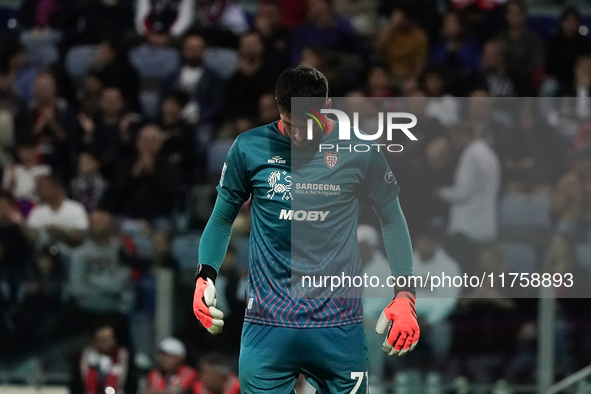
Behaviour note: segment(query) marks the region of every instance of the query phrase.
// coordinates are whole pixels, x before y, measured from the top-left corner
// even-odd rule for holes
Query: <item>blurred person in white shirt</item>
[[[83,241],[89,226],[89,220],[84,206],[80,203],[66,197],[65,189],[60,179],[54,175],[40,176],[37,182],[37,190],[41,199],[42,203],[34,207],[27,219],[27,225],[32,230],[32,235],[40,247],[54,243],[61,244],[71,247],[79,246]]]
[[[450,210],[447,233],[450,238],[447,243],[447,249],[450,254],[460,264],[463,271],[469,274],[474,270],[478,251],[481,246],[496,239],[497,235],[497,206],[501,180],[501,172],[499,158],[486,142],[478,136],[472,124],[466,123],[460,123],[451,128],[450,136],[454,144],[461,152],[455,172],[453,185],[436,190],[434,194],[449,203]]]
[[[26,215],[28,212],[27,208],[40,201],[36,188],[36,178],[43,175],[47,175],[51,173],[51,167],[44,164],[39,164],[36,148],[36,144],[32,141],[23,141],[17,144],[16,150],[18,162],[10,166],[4,174],[2,181],[2,188],[10,192],[14,197],[21,208],[21,212]]]

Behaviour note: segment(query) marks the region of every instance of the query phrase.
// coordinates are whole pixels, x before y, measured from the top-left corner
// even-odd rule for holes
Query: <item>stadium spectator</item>
[[[472,381],[482,383],[492,383],[494,378],[499,375],[495,371],[503,371],[517,348],[518,333],[523,321],[529,318],[529,314],[524,314],[516,300],[507,297],[506,288],[502,289],[498,286],[492,287],[485,281],[484,286],[472,290],[459,300],[457,310],[454,317],[454,338],[453,345],[454,353],[461,356],[463,360],[460,370]],[[495,277],[506,270],[503,259],[502,253],[497,245],[491,244],[480,249],[476,255],[476,272],[492,273]]]
[[[200,141],[205,143],[214,137],[214,130],[220,120],[224,105],[223,101],[225,90],[222,80],[216,71],[205,64],[203,59],[207,44],[201,35],[188,35],[183,42],[181,52],[182,61],[178,70],[173,73],[164,84],[166,93],[177,89],[188,95],[189,100],[183,107],[183,117],[192,123],[198,122],[198,133],[207,132],[208,135],[199,136]]]
[[[584,240],[587,239],[587,231],[591,226],[591,148],[587,147],[577,153],[576,159],[571,170],[560,178],[554,190],[552,198],[552,210],[557,222],[557,230],[567,235],[576,241],[580,239]]]
[[[281,6],[276,0],[263,0],[258,3],[253,29],[260,34],[264,41],[264,44],[267,49],[267,56],[271,58],[280,59],[287,63],[289,54],[290,34],[289,30],[284,26],[281,20]]]
[[[148,220],[158,230],[165,231],[170,230],[170,224],[169,217],[172,213],[177,184],[177,169],[161,152],[163,137],[162,131],[156,125],[146,125],[139,131],[136,143],[136,156],[120,166],[113,185],[112,195],[115,213],[127,218]]]
[[[276,0],[280,6],[281,10],[281,20],[284,25],[291,30],[298,27],[305,21],[307,13],[307,0],[296,2],[289,0]]]
[[[244,34],[248,29],[248,22],[244,11],[241,6],[237,4],[232,0],[197,0],[197,23],[198,27],[204,30],[209,37],[214,41],[222,40],[220,44],[224,42],[223,40],[228,39],[228,35],[223,33],[230,33],[236,37]]]
[[[50,165],[54,171],[65,177],[69,176],[71,171],[70,158],[72,143],[76,129],[75,117],[68,103],[57,95],[56,84],[54,77],[48,71],[37,74],[35,81],[35,98],[27,112],[24,126],[19,129],[16,140],[25,140],[33,138],[37,142],[37,147],[42,163]]]
[[[307,18],[305,23],[294,31],[292,36],[291,51],[291,64],[299,64],[301,59],[302,49],[307,46],[315,46],[330,54],[356,55],[359,50],[358,43],[358,38],[353,27],[349,21],[335,14],[331,0],[308,0]]]
[[[115,38],[127,38],[134,29],[134,2],[122,0],[93,0],[95,1],[78,2],[68,19],[71,26],[75,28],[66,32],[66,36],[62,40],[62,47],[66,49],[73,45],[96,44],[106,39]]]
[[[33,98],[34,92],[34,82],[37,71],[29,64],[27,54],[24,47],[19,43],[13,43],[7,48],[5,48],[0,59],[0,71],[1,75],[0,82],[0,89],[10,94],[14,94],[20,101],[23,105],[28,105]]]
[[[30,273],[30,264],[33,248],[25,228],[23,216],[17,206],[15,201],[9,193],[2,191],[0,195],[0,280],[3,291],[2,298],[12,300],[16,298],[18,286]]]
[[[139,0],[136,5],[135,25],[137,33],[142,36],[146,35],[155,34],[170,35],[175,37],[182,36],[190,27],[193,24],[195,16],[195,2],[192,0],[163,0],[159,1],[145,0]]]
[[[470,76],[471,81],[467,86],[472,90],[481,88],[486,90],[494,97],[506,97],[521,96],[525,94],[526,89],[516,76],[509,71],[507,54],[503,47],[503,44],[495,40],[490,40],[483,47],[481,59],[481,68]]]
[[[443,136],[434,139],[428,143],[425,149],[423,160],[424,177],[426,185],[441,187],[452,183],[454,176],[455,160],[450,140]],[[437,218],[441,220],[446,220],[448,216],[448,205],[437,196],[427,195],[428,201],[421,205],[426,208],[425,217],[429,220]]]
[[[335,13],[349,20],[357,33],[358,34],[363,37],[370,37],[375,34],[378,23],[377,6],[377,2],[370,0],[335,0],[334,5]]]
[[[112,176],[120,160],[132,156],[135,138],[142,120],[138,114],[128,111],[121,90],[115,87],[105,87],[101,92],[98,115],[93,119],[83,112],[78,115],[78,121],[82,129],[80,146],[95,151],[99,157],[103,171],[108,177]]]
[[[156,124],[161,128],[163,139],[161,154],[169,159],[170,163],[176,166],[181,172],[181,181],[184,186],[189,186],[195,182],[203,180],[205,167],[204,155],[204,151],[199,141],[196,137],[195,132],[191,125],[181,118],[181,112],[187,101],[187,96],[182,92],[174,91],[166,95],[162,103],[161,110],[161,114]]]
[[[456,306],[462,289],[449,284],[444,284],[433,291],[427,287],[417,287],[417,315],[419,319],[422,334],[428,347],[429,358],[426,363],[432,368],[437,370],[444,366],[452,345],[452,327],[448,319]],[[434,276],[446,275],[453,278],[461,275],[461,270],[457,262],[449,256],[442,246],[443,228],[434,224],[431,224],[421,230],[416,238],[414,254],[413,274],[426,280],[429,275]]]
[[[269,124],[279,119],[279,112],[276,105],[275,96],[274,92],[267,92],[260,97],[258,103],[258,123],[261,125]]]
[[[36,188],[36,178],[43,175],[47,175],[51,173],[51,167],[44,164],[38,164],[36,145],[33,141],[22,141],[17,144],[16,148],[18,163],[12,164],[4,173],[2,184],[3,189],[8,191],[13,195],[20,207],[22,213],[26,216],[33,204],[38,203],[39,199]]]
[[[392,97],[393,95],[392,87],[390,82],[391,78],[390,73],[388,67],[382,64],[376,64],[371,67],[368,73],[367,80],[367,97]]]
[[[88,217],[83,205],[77,202],[67,198],[65,190],[61,180],[55,175],[40,176],[37,182],[37,190],[41,200],[41,204],[35,206],[31,211],[27,219],[27,225],[33,230],[33,234],[38,244],[43,246],[48,244],[55,243],[63,244],[72,247],[79,246],[84,241],[85,233],[89,226]]]
[[[434,42],[430,49],[429,60],[430,65],[439,67],[445,70],[450,86],[454,87],[462,84],[464,79],[471,73],[477,71],[480,65],[480,57],[478,44],[475,39],[468,35],[467,28],[461,14],[453,11],[445,14],[443,19],[440,38]]]
[[[114,238],[114,223],[112,215],[104,211],[95,211],[90,218],[90,230],[88,236],[82,245],[74,250],[71,254],[70,262],[69,285],[72,299],[79,316],[77,320],[80,329],[86,330],[96,322],[106,318],[118,322],[121,327],[126,327],[128,307],[125,296],[130,277],[129,269],[122,264],[120,244]]]
[[[92,118],[97,117],[100,112],[100,100],[103,89],[105,87],[99,73],[94,71],[92,72],[88,72],[84,77],[80,87],[77,90],[76,94],[79,105],[80,112]]]
[[[565,278],[569,277],[564,275],[572,275],[574,285],[570,286],[564,285],[555,290],[559,306],[556,325],[556,335],[560,335],[564,340],[562,348],[557,357],[557,362],[561,364],[557,369],[560,376],[566,376],[576,370],[582,368],[590,363],[589,351],[591,344],[586,338],[591,326],[591,316],[589,309],[588,289],[584,284],[590,281],[589,271],[578,262],[575,245],[565,234],[556,233],[552,237],[545,252],[542,272],[552,275],[558,274]]]
[[[586,54],[578,58],[575,63],[574,70],[574,79],[570,82],[560,86],[556,94],[557,97],[575,97],[577,101],[573,102],[575,115],[577,119],[582,120],[589,118],[591,115],[591,92],[591,54]]]
[[[307,46],[302,49],[301,59],[299,65],[313,67],[324,73],[331,87],[331,96],[335,97],[338,96],[344,96],[349,93],[342,78],[343,70],[332,67],[326,54],[321,48],[314,46]]]
[[[484,140],[478,137],[470,124],[463,123],[453,127],[450,134],[453,142],[461,152],[455,172],[453,185],[438,189],[435,193],[443,200],[450,204],[450,208],[448,230],[449,240],[447,249],[449,253],[460,265],[463,271],[469,274],[473,271],[478,249],[486,243],[495,240],[497,235],[497,203],[501,178],[499,159],[492,149],[488,146]]]
[[[447,127],[451,126],[459,121],[459,102],[449,94],[448,87],[444,71],[438,68],[427,68],[421,78],[421,86],[428,98],[430,98],[425,109],[425,115],[431,118],[437,119],[441,124]]]
[[[170,336],[159,343],[158,362],[157,367],[151,370],[148,375],[148,385],[145,394],[165,394],[173,392],[180,394],[190,394],[194,385],[198,378],[198,374],[196,370],[185,363],[186,352],[184,344],[179,340]]]
[[[36,30],[43,31],[47,29],[56,29],[58,30],[64,27],[64,18],[69,13],[65,12],[68,8],[64,1],[58,0],[47,1],[39,0],[26,0],[21,3],[18,15],[20,23],[23,29],[30,30]]]
[[[559,29],[550,39],[546,47],[546,65],[545,70],[549,77],[553,78],[559,84],[569,84],[574,78],[573,72],[576,60],[582,55],[589,52],[591,43],[587,37],[580,34],[580,28],[582,25],[582,16],[575,8],[567,7],[563,11],[560,17],[559,25]]]
[[[546,104],[544,108],[547,118],[548,123],[555,127],[559,133],[569,139],[578,137],[576,135],[584,122],[591,118],[591,55],[582,55],[576,60],[574,68],[574,79],[569,83],[559,85],[555,93],[556,98],[552,99],[550,107]]]
[[[240,385],[237,376],[231,371],[229,362],[223,355],[215,353],[210,353],[202,357],[200,364],[200,379],[193,387],[193,394],[240,394]]]
[[[94,331],[91,344],[85,347],[73,363],[69,388],[71,394],[101,394],[106,392],[106,388],[111,387],[116,394],[122,392],[130,394],[136,393],[138,384],[136,371],[131,352],[125,347],[120,345],[113,325],[104,324],[98,324]]]
[[[390,70],[398,85],[407,78],[418,79],[422,71],[427,60],[428,50],[428,37],[424,30],[415,23],[402,8],[397,8],[392,11],[386,27],[377,33],[376,46],[376,50],[384,62],[389,66]]]
[[[516,121],[512,130],[505,128],[498,128],[494,149],[500,157],[503,170],[503,177],[507,191],[519,191],[523,192],[534,191],[549,193],[552,187],[564,170],[566,147],[566,141],[561,137],[535,113],[536,109],[534,100],[523,99],[516,110]]]
[[[83,204],[87,212],[94,212],[103,202],[107,188],[107,182],[100,172],[100,163],[96,154],[91,151],[82,151],[78,157],[78,168],[77,175],[70,181],[70,190],[72,199]]]
[[[140,105],[138,97],[140,85],[140,79],[138,73],[128,60],[128,54],[126,49],[121,42],[114,39],[109,39],[101,42],[94,58],[89,67],[89,73],[97,77],[101,82],[103,86],[119,87],[124,99],[130,109],[136,111],[140,111]]]
[[[379,233],[372,225],[360,224],[357,229],[359,248],[359,253],[362,264],[362,270],[363,274],[370,278],[374,276],[378,278],[382,284],[391,274],[390,267],[385,255],[380,249],[379,244],[381,240]],[[389,303],[391,296],[390,291],[383,288],[367,286],[363,290],[363,298],[364,326],[368,349],[379,349],[383,342],[383,338],[375,334],[375,327],[379,316],[384,307]],[[369,351],[368,354],[368,374],[373,375],[370,379],[370,384],[379,383],[384,379],[386,360],[386,355],[382,353]]]
[[[543,64],[544,54],[544,48],[539,38],[530,30],[526,27],[527,11],[527,6],[524,0],[511,0],[507,3],[506,12],[506,17],[507,27],[499,34],[498,39],[503,45],[508,55],[508,64],[509,70],[527,81],[528,91],[531,89],[531,84],[534,71],[538,71]]]
[[[6,169],[13,163],[14,157],[16,130],[16,118],[21,112],[17,105],[19,105],[9,97],[0,93],[0,168]]]
[[[49,247],[44,249],[35,256],[33,270],[21,283],[18,296],[19,300],[18,308],[14,317],[18,344],[21,348],[21,351],[32,350],[47,343],[59,335],[63,317],[63,309],[62,302],[65,285],[64,274],[60,255],[56,247]]]
[[[244,34],[240,39],[238,69],[230,79],[228,83],[228,98],[227,107],[229,111],[228,116],[235,119],[241,117],[249,118],[254,116],[257,112],[257,103],[260,96],[269,91],[273,91],[274,87],[274,82],[281,71],[274,62],[266,60],[264,43],[261,36],[257,33],[253,33]]]

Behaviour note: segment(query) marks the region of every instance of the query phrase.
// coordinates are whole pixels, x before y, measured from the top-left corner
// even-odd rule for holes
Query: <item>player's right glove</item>
[[[382,348],[382,350],[392,356],[396,355],[403,356],[408,352],[414,350],[419,340],[420,332],[417,320],[414,289],[397,289],[395,297],[391,303],[384,309],[380,316],[376,325],[376,333],[383,334],[392,322]]]
[[[215,276],[215,271],[211,266],[200,265],[197,276],[193,304],[193,310],[196,317],[201,323],[210,333],[215,335],[221,332],[224,324],[223,319],[223,314],[220,310],[216,308],[217,296],[214,282]]]

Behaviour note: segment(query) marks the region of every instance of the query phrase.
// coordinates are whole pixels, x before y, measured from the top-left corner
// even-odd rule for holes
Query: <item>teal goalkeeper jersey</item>
[[[399,188],[383,154],[374,147],[367,152],[348,151],[344,145],[368,143],[354,138],[350,141],[338,141],[337,123],[329,120],[320,142],[324,149],[292,149],[290,138],[284,133],[281,121],[256,128],[239,135],[228,153],[217,189],[220,197],[232,204],[241,204],[251,198],[251,229],[247,294],[246,322],[287,327],[330,327],[362,322],[361,289],[347,284],[337,289],[331,289],[330,282],[322,284],[323,278],[332,275],[350,277],[360,274],[361,270],[357,239],[358,199],[365,199],[378,210],[394,200],[399,192]]]

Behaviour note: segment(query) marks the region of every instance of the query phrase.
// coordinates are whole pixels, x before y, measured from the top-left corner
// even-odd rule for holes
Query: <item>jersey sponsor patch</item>
[[[310,221],[324,221],[330,212],[331,211],[317,211],[295,210],[290,210],[282,209],[278,218],[281,220]]]

